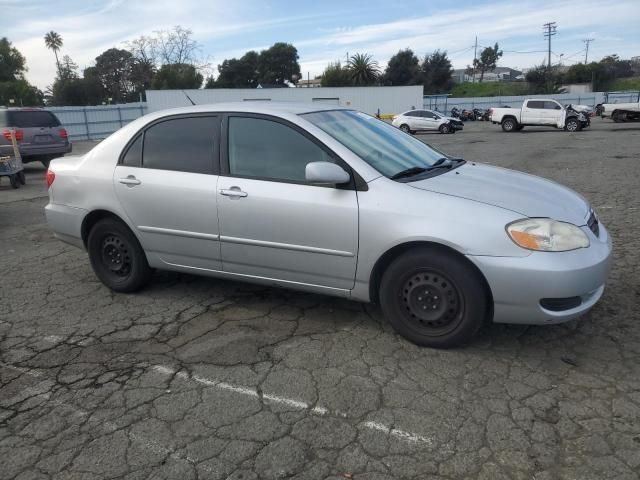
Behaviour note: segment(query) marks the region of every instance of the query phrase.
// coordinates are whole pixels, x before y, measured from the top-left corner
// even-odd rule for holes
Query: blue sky
[[[69,54],[80,67],[90,66],[96,56],[105,50],[141,35],[179,25],[193,30],[195,39],[202,45],[201,56],[215,66],[226,58],[240,55],[250,49],[260,50],[278,41],[291,42],[298,48],[303,76],[320,74],[328,62],[345,58],[347,53],[370,52],[383,68],[389,57],[399,50],[408,47],[421,56],[438,49],[447,49],[455,68],[463,68],[472,61],[475,34],[481,47],[498,41],[505,53],[499,65],[523,68],[541,63],[546,57],[546,43],[542,33],[542,24],[548,21],[557,21],[557,34],[552,41],[552,62],[557,63],[563,53],[563,65],[584,61],[584,38],[594,38],[589,51],[589,59],[598,59],[607,54],[618,53],[623,59],[640,54],[640,0],[618,0],[611,2],[588,0],[555,1],[533,0],[507,1],[499,0],[442,2],[410,0],[384,0],[355,1],[321,0],[316,1],[200,0],[80,0],[0,0],[0,36],[8,36],[27,58],[29,80],[43,89],[51,83],[55,72],[54,56],[44,47],[43,36],[49,29],[59,32],[64,40],[63,54]]]

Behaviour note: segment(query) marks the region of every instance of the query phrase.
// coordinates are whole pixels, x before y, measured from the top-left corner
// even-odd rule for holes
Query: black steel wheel
[[[102,282],[114,291],[123,292],[130,292],[140,289],[148,283],[151,277],[152,271],[148,264],[145,254],[137,239],[124,223],[114,218],[106,218],[97,222],[90,231],[87,244],[90,260],[95,273]]]
[[[385,316],[397,332],[409,340],[419,345],[440,348],[452,347],[468,342],[477,332],[487,317],[489,297],[484,280],[475,267],[462,257],[444,248],[435,246],[412,250],[395,259],[387,268],[382,277],[379,294],[381,307]]]

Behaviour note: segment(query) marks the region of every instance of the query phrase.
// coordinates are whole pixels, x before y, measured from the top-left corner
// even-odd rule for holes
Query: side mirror
[[[348,183],[350,180],[350,175],[341,167],[335,163],[327,162],[309,162],[305,168],[305,179],[312,184],[325,185],[332,185]]]

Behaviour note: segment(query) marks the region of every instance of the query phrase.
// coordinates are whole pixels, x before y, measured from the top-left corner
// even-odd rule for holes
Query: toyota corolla
[[[395,330],[420,346],[449,347],[471,340],[483,323],[555,324],[585,314],[602,297],[612,251],[610,236],[585,198],[564,186],[538,177],[450,157],[372,116],[348,109],[310,105],[244,102],[190,107],[152,113],[134,121],[110,136],[86,155],[53,160],[47,175],[49,198],[45,216],[56,237],[86,250],[96,276],[116,293],[140,290],[150,281],[155,268],[279,286],[377,303]]]

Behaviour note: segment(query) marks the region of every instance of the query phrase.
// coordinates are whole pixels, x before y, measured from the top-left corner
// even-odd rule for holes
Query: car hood
[[[539,177],[503,168],[473,163],[467,163],[461,167],[438,176],[408,183],[412,187],[439,193],[460,197],[510,210],[528,217],[547,217],[581,226],[586,224],[590,209],[587,201],[579,194],[570,189],[559,184]]]
[[[446,116],[442,118],[445,120],[450,121],[460,121],[460,119],[448,116]]]

